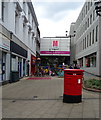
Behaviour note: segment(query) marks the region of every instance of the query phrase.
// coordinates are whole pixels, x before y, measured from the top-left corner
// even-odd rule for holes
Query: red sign
[[[58,47],[58,41],[52,41],[52,47]]]

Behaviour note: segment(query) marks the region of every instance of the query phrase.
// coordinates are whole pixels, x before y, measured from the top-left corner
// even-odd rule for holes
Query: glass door
[[[2,54],[2,80],[5,81],[6,79],[6,53],[4,51]]]
[[[0,82],[2,82],[2,51],[0,51]]]

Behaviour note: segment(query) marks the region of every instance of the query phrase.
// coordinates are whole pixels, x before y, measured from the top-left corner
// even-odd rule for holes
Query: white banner
[[[10,51],[10,40],[6,38],[6,37],[1,34],[0,35],[0,47],[9,51]]]

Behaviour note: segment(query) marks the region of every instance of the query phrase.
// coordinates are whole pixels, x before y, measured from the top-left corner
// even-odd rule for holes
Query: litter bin
[[[11,75],[9,83],[10,81],[10,83],[19,81],[19,72],[17,71],[11,71]]]
[[[84,70],[78,69],[65,69],[64,72],[64,87],[63,102],[66,103],[78,103],[82,101],[81,98],[82,100],[82,82],[83,74]]]

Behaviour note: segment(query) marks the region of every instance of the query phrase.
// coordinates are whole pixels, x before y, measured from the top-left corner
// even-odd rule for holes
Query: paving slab
[[[44,80],[29,80],[23,79],[18,82],[10,84],[4,85],[2,88],[2,108],[2,114],[3,118],[69,118],[99,118],[99,93],[90,92],[90,91],[83,90],[82,97],[82,102],[80,103],[63,103],[63,78],[52,77],[52,79]]]

